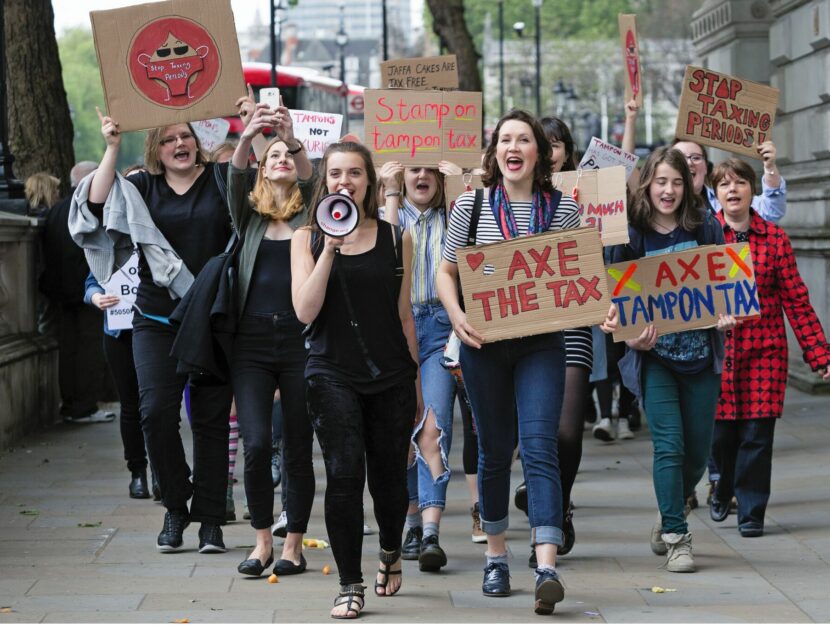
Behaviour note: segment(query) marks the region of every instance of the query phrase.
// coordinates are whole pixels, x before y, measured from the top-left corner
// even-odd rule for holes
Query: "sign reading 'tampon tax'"
[[[610,309],[604,276],[602,246],[594,228],[580,228],[517,238],[502,242],[462,248],[457,251],[458,265],[468,322],[489,342],[517,337],[534,335],[601,323]]]
[[[742,318],[760,317],[760,307],[749,245],[745,243],[734,244],[705,246],[613,264],[607,267],[609,295],[618,310],[619,328],[614,334],[615,342],[638,337],[648,324],[654,324],[659,335],[716,326],[719,314],[727,314]]]

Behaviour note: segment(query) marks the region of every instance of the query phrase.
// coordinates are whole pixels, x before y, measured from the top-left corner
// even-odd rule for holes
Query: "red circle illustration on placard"
[[[220,75],[221,63],[216,42],[206,29],[194,21],[181,17],[164,17],[149,22],[137,31],[129,48],[127,61],[133,86],[144,97],[155,104],[177,109],[190,107],[208,94],[216,84]]]

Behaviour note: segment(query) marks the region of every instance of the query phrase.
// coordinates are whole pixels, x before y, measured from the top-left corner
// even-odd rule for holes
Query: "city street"
[[[547,619],[587,622],[806,622],[830,620],[830,459],[830,431],[826,396],[808,396],[790,388],[784,417],[778,427],[773,470],[773,494],[763,538],[743,539],[738,535],[734,514],[720,525],[709,520],[705,483],[697,489],[702,505],[689,517],[698,571],[695,575],[666,573],[662,558],[652,555],[647,542],[656,507],[650,479],[651,447],[644,429],[633,442],[602,444],[586,434],[583,464],[574,491],[576,548],[558,564],[568,592],[552,618],[533,615],[533,573],[527,566],[529,528],[523,514],[511,506],[510,551],[513,595],[508,598],[484,598],[480,590],[484,546],[471,543],[468,492],[461,472],[460,428],[451,458],[454,474],[440,537],[450,562],[440,574],[420,573],[415,562],[404,562],[403,588],[395,598],[377,598],[368,588],[363,622],[537,622]],[[247,522],[241,520],[225,528],[226,555],[199,555],[195,525],[185,531],[186,552],[167,555],[156,553],[155,538],[162,524],[162,508],[151,501],[127,499],[128,476],[121,455],[117,423],[80,426],[58,424],[0,458],[0,622],[203,622],[325,622],[338,585],[331,549],[305,551],[310,567],[304,575],[282,577],[277,584],[242,578],[235,566],[246,557],[254,535]],[[322,512],[325,482],[319,451],[315,457],[317,492],[308,538],[326,538]],[[370,587],[376,565],[377,535],[365,539],[363,569]],[[244,500],[241,452],[237,466],[236,506],[240,519]],[[520,471],[515,467],[513,486],[519,483]],[[374,524],[367,499],[367,522]],[[332,567],[331,575],[321,573],[325,564]],[[191,432],[183,425],[187,447]]]

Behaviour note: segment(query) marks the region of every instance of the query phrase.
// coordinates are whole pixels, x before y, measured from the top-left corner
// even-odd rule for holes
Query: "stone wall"
[[[37,272],[36,263],[39,226],[36,219],[0,212],[0,449],[6,449],[27,433],[52,423],[58,414],[59,402],[57,362],[57,346],[54,340],[37,334]]]

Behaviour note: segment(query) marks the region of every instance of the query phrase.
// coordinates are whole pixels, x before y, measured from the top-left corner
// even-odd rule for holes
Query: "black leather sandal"
[[[400,548],[392,552],[388,552],[382,549],[379,551],[379,559],[384,568],[378,568],[378,573],[382,575],[383,581],[375,581],[375,594],[381,597],[394,595],[400,590],[400,586],[393,592],[387,594],[385,590],[391,576],[395,575],[402,576],[402,569],[392,570],[390,568],[393,564],[399,560],[401,556],[401,550]],[[384,589],[384,593],[379,592],[381,588]]]
[[[330,614],[333,619],[355,619],[359,617],[364,605],[364,594],[365,586],[358,584],[341,586],[341,590],[334,602],[335,607],[346,604],[346,613],[342,615],[338,615]]]

